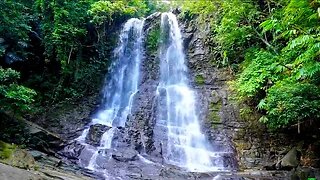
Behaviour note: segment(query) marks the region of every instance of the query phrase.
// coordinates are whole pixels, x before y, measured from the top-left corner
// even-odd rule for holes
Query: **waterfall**
[[[128,114],[130,114],[132,105],[133,98],[136,93],[138,89],[139,76],[140,72],[140,67],[142,56],[142,35],[143,21],[135,18],[131,18],[126,22],[120,35],[120,39],[119,46],[115,49],[114,53],[117,60],[113,63],[111,71],[109,73],[111,76],[104,88],[103,92],[104,92],[102,100],[102,107],[93,120],[93,124],[101,124],[106,125],[111,127],[116,126],[124,127]]]
[[[189,87],[188,73],[188,69],[185,62],[185,55],[183,51],[183,41],[176,16],[172,13],[163,13],[161,17],[161,22],[162,42],[160,48],[160,81],[157,90],[157,94],[160,100],[159,107],[159,114],[157,122],[159,126],[165,122],[167,134],[166,151],[164,157],[167,163],[183,167],[191,171],[199,172],[204,171],[216,171],[223,170],[223,161],[218,152],[213,152],[211,147],[205,136],[201,131],[199,123],[198,116],[196,111],[197,101],[195,92]]]
[[[99,167],[98,162],[99,158],[104,158],[107,156],[105,151],[111,148],[114,133],[117,129],[117,127],[124,127],[128,116],[131,112],[132,103],[134,96],[138,90],[140,71],[140,66],[142,58],[142,51],[143,47],[142,43],[143,39],[143,30],[144,21],[135,18],[131,18],[125,23],[119,37],[119,44],[114,53],[114,61],[109,72],[110,77],[107,78],[106,83],[103,89],[103,95],[100,109],[93,118],[90,124],[92,126],[98,124],[110,127],[102,136],[98,147],[94,147],[86,143],[86,137],[89,133],[90,126],[83,131],[82,135],[75,140],[85,146],[85,149],[81,153],[79,160],[80,164],[91,170],[99,171]],[[88,156],[92,157],[88,160]]]

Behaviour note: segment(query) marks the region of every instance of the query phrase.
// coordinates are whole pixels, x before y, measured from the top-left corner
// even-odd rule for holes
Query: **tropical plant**
[[[9,68],[10,69],[4,69],[0,66],[0,101],[1,105],[0,110],[3,111],[7,111],[20,114],[31,110],[31,103],[33,103],[34,99],[33,99],[36,94],[37,93],[33,90],[18,84],[17,85],[17,81],[20,77],[20,73],[16,71]]]
[[[232,86],[240,102],[248,103],[253,109],[256,108],[262,115],[260,121],[265,123],[272,129],[285,128],[308,121],[319,120],[319,107],[320,63],[319,65],[320,45],[319,38],[320,30],[319,26],[320,18],[319,12],[320,2],[316,0],[309,0],[251,1],[229,0],[218,2],[213,0],[206,2],[219,8],[215,27],[211,26],[213,34],[211,39],[218,43],[218,49],[222,55],[222,59],[217,59],[222,65],[231,66],[235,64],[240,67],[236,73],[236,78]],[[205,6],[199,6],[199,4],[185,8],[185,11],[191,11],[197,15],[197,12],[205,13],[207,18],[210,18],[212,13],[207,11]]]

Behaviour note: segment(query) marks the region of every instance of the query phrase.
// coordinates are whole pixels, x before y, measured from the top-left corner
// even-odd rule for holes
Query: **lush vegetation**
[[[183,3],[183,14],[185,18],[195,17],[198,16],[204,22],[211,25],[211,36],[209,39],[217,46],[212,49],[212,53],[216,55],[214,61],[219,65],[232,67],[231,68],[237,76],[232,85],[238,99],[256,109],[262,114],[260,121],[265,123],[272,129],[285,128],[303,123],[311,124],[319,120],[320,116],[320,91],[319,87],[320,83],[320,64],[319,60],[320,50],[319,28],[320,18],[319,10],[320,6],[320,0],[281,0],[277,1],[267,0],[256,1],[228,0],[223,1],[215,0],[201,0],[196,2]]]
[[[0,82],[0,95],[1,111],[18,115],[31,110],[40,110],[45,106],[65,100],[75,100],[89,94],[97,92],[109,63],[108,60],[116,41],[116,33],[123,22],[132,17],[139,17],[148,15],[159,9],[163,8],[157,1],[145,0],[111,1],[105,0],[38,0],[34,1],[20,0],[5,0],[0,2]]]
[[[260,121],[267,124],[272,129],[285,128],[307,122],[311,124],[320,118],[320,77],[320,64],[319,60],[320,48],[319,29],[320,11],[320,0],[262,0],[258,1],[250,0],[246,1],[238,0],[199,0],[197,1],[177,1],[173,3],[182,7],[182,15],[187,21],[196,18],[201,26],[209,26],[211,31],[206,42],[214,56],[212,60],[217,66],[228,66],[236,75],[236,80],[231,84],[239,101],[244,102],[257,110],[262,114]],[[20,0],[5,0],[0,2],[0,76],[0,111],[15,114],[19,114],[65,100],[77,99],[89,94],[96,92],[106,71],[111,51],[116,42],[115,30],[128,18],[145,16],[163,8],[157,1],[143,0],[114,1],[110,0],[38,0],[34,1]],[[152,53],[156,51],[159,42],[160,32],[159,28],[153,28],[147,36],[147,50]],[[204,80],[200,76],[195,78],[200,84]]]
[[[0,68],[0,100],[1,105],[0,110],[5,111],[12,111],[15,113],[22,113],[27,111],[30,110],[30,104],[34,101],[33,98],[36,94],[37,93],[33,90],[18,84],[17,85],[17,81],[20,77],[20,74],[16,71],[9,68],[7,69]]]
[[[16,149],[16,145],[12,145],[5,143],[2,141],[0,141],[0,160],[9,158],[12,154],[15,149]]]
[[[161,35],[160,25],[158,24],[149,31],[146,38],[146,48],[148,53],[151,54],[152,54],[158,51]]]

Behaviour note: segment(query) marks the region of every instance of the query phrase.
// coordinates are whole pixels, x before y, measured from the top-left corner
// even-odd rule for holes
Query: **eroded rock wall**
[[[142,61],[141,70],[139,89],[134,99],[134,103],[132,109],[132,115],[128,118],[122,140],[122,142],[127,142],[128,146],[136,150],[140,153],[150,153],[156,150],[154,140],[153,128],[155,124],[156,118],[156,91],[158,83],[159,75],[159,59],[156,52],[148,52],[146,45],[144,48],[144,56]],[[160,22],[160,13],[155,13],[149,17],[145,20],[144,33],[144,39],[145,39],[150,30],[156,27]]]
[[[234,79],[234,74],[227,68],[217,68],[217,55],[210,51],[210,47],[215,46],[210,39],[210,23],[202,21],[197,18],[186,20],[180,17],[180,23],[184,36],[184,43],[188,61],[188,65],[191,72],[191,78],[195,89],[197,90],[200,103],[199,110],[202,119],[203,129],[207,134],[212,143],[218,150],[223,149],[229,153],[230,158],[226,158],[226,164],[240,170],[290,170],[295,167],[310,166],[317,167],[316,149],[320,147],[313,143],[316,137],[306,138],[300,137],[291,132],[281,132],[271,133],[263,124],[258,121],[260,115],[256,112],[240,113],[240,109],[246,109],[245,105],[236,103],[233,99],[233,95],[229,87],[228,83]],[[306,170],[302,169],[295,172],[308,174],[317,172],[317,170]]]
[[[215,151],[220,152],[225,152],[224,164],[227,168],[234,169],[238,168],[236,160],[237,156],[233,147],[232,138],[233,134],[232,133],[234,126],[239,126],[236,108],[229,102],[228,95],[228,87],[226,83],[232,76],[224,69],[215,68],[214,61],[211,57],[209,46],[207,45],[208,35],[210,30],[208,25],[198,23],[196,19],[192,21],[180,19],[180,26],[182,27],[182,31],[184,35],[184,44],[187,57],[188,66],[190,70],[190,78],[193,86],[197,93],[199,102],[198,110],[203,130],[207,135]]]
[[[232,100],[231,93],[229,89],[228,82],[234,78],[228,68],[218,68],[216,64],[216,56],[210,51],[208,43],[210,34],[210,23],[203,22],[196,18],[190,21],[182,18],[181,23],[185,40],[185,47],[188,61],[188,65],[191,72],[191,78],[194,82],[193,86],[197,90],[200,103],[199,109],[201,116],[203,127],[212,143],[218,150],[223,150],[229,153],[230,158],[226,165],[230,165],[240,170],[251,169],[262,169],[265,164],[269,163],[271,156],[266,145],[270,139],[269,134],[265,132],[265,128],[259,123],[252,124],[242,121],[240,116],[239,107]],[[253,126],[261,131],[258,134],[254,129],[247,129],[252,127]]]

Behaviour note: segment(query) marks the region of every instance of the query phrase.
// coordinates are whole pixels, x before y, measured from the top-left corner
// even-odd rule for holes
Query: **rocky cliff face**
[[[141,80],[138,93],[135,96],[134,105],[132,111],[132,116],[128,120],[126,125],[128,130],[124,139],[130,140],[133,147],[141,153],[150,153],[157,150],[156,149],[154,141],[153,128],[155,124],[156,118],[156,91],[158,83],[159,75],[159,59],[156,52],[149,52],[145,45],[144,50],[145,57],[144,55],[141,71]],[[145,33],[144,38],[146,39],[147,34],[160,23],[160,13],[156,13],[149,17],[145,21],[144,31]]]
[[[261,141],[258,136],[250,136],[252,135],[247,128],[246,123],[241,121],[241,118],[239,114],[239,108],[234,104],[230,98],[230,93],[227,82],[233,79],[232,75],[227,68],[216,68],[215,56],[211,54],[209,47],[206,43],[210,33],[210,29],[208,24],[197,22],[198,19],[182,21],[181,26],[183,26],[185,37],[185,49],[186,49],[189,61],[189,66],[194,82],[194,86],[198,91],[200,101],[201,101],[199,110],[202,112],[202,116],[204,128],[212,141],[213,144],[218,143],[227,147],[231,154],[237,162],[237,167],[241,169],[260,168],[263,166],[261,162],[263,158],[260,154],[265,154],[259,150],[265,145]],[[253,140],[256,147],[252,147]]]
[[[275,133],[269,132],[265,126],[257,121],[259,118],[257,112],[252,112],[248,114],[240,114],[240,107],[245,109],[245,105],[240,105],[232,100],[232,93],[228,86],[228,82],[234,78],[228,68],[217,68],[215,60],[217,56],[211,52],[208,44],[210,32],[209,23],[204,23],[196,18],[192,20],[185,20],[181,17],[180,21],[184,36],[184,43],[187,56],[189,62],[188,66],[191,71],[191,77],[194,83],[194,87],[198,92],[200,103],[199,110],[203,116],[199,119],[204,119],[203,127],[212,143],[217,146],[224,148],[229,152],[226,164],[240,170],[290,170],[298,167],[298,170],[291,176],[302,179],[301,174],[308,176],[314,176],[318,170],[314,169],[304,169],[299,167],[304,166],[309,166],[303,162],[307,159],[312,161],[313,167],[318,167],[317,158],[314,159],[316,151],[317,143],[311,138],[309,142],[298,136],[294,136],[290,132],[283,133],[279,132]]]
[[[234,128],[240,126],[237,120],[239,119],[236,107],[230,103],[228,96],[228,87],[226,83],[232,77],[226,69],[217,69],[214,64],[214,59],[211,59],[211,55],[209,47],[206,43],[209,32],[209,27],[206,25],[198,24],[196,20],[186,21],[181,20],[181,25],[184,36],[184,43],[188,61],[188,65],[191,72],[190,73],[194,88],[195,88],[198,94],[200,118],[202,120],[203,130],[207,135],[212,144],[217,151],[222,151],[226,152],[224,165],[229,168],[238,170],[236,149],[234,149],[232,141],[233,133]]]

